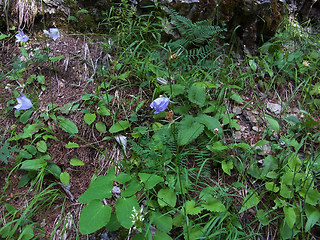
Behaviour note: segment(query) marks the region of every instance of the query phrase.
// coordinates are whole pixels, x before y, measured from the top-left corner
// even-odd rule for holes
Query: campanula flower
[[[156,110],[154,113],[155,114],[157,114],[164,111],[168,106],[169,102],[169,98],[164,97],[160,97],[156,99],[150,104],[150,107]]]
[[[16,42],[25,42],[29,40],[29,37],[25,35],[23,31],[20,29],[18,34],[15,35],[16,39],[15,43]]]
[[[16,99],[18,103],[14,108],[15,108],[19,111],[20,110],[26,110],[32,107],[33,106],[31,101],[21,92],[20,91],[21,95],[21,96],[16,98]]]
[[[60,37],[60,33],[58,29],[59,28],[50,28],[49,31],[51,32],[49,32],[46,30],[44,30],[44,33],[48,35],[50,35],[48,36],[54,40],[54,41],[58,38]]]

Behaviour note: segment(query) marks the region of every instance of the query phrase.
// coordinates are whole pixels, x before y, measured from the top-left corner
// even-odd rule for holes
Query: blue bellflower
[[[168,106],[169,102],[169,98],[164,97],[160,97],[156,99],[150,104],[150,107],[156,110],[154,113],[155,114],[157,114],[164,111]]]
[[[20,91],[21,95],[21,96],[16,98],[16,99],[18,103],[14,108],[15,108],[19,111],[20,110],[26,110],[32,107],[33,106],[31,101],[21,92]]]
[[[29,37],[25,35],[23,31],[20,29],[18,34],[15,35],[16,39],[15,43],[16,42],[25,42],[29,40]]]
[[[44,30],[44,33],[48,35],[50,35],[48,36],[54,40],[54,41],[60,37],[60,33],[58,29],[59,28],[51,28],[50,27],[49,32],[46,30]]]

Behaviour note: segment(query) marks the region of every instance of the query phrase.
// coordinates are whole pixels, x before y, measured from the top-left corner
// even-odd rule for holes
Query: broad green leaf
[[[65,131],[70,134],[77,134],[79,132],[77,127],[72,121],[61,116],[57,116],[58,122],[61,128]]]
[[[165,180],[161,177],[153,174],[143,173],[139,173],[138,175],[140,178],[141,182],[143,182],[146,190],[152,189],[154,187],[159,183],[164,181]]]
[[[268,176],[267,175],[268,173],[274,170],[277,170],[278,168],[278,162],[276,158],[271,155],[269,155],[264,159],[263,164],[262,174],[261,172],[262,177]]]
[[[110,167],[108,174],[104,176],[100,175],[96,179],[92,181],[89,187],[79,198],[79,202],[84,203],[88,203],[91,201],[96,199],[101,201],[105,198],[110,198],[112,195],[113,182],[115,179],[115,169],[113,166],[111,169]]]
[[[169,85],[163,85],[159,88],[163,91],[168,95],[172,97],[174,97],[181,94],[184,94],[185,90],[185,86],[183,85],[177,84],[173,84],[172,86],[171,84],[172,90],[172,96],[171,93],[171,89]]]
[[[223,171],[229,175],[229,176],[231,175],[231,171],[233,168],[233,161],[231,160],[225,161],[227,160],[223,160],[221,164],[222,166]]]
[[[102,116],[110,116],[111,114],[110,110],[105,106],[101,106],[97,109],[97,113]]]
[[[83,234],[90,234],[94,232],[103,227],[109,222],[111,214],[111,207],[103,204],[100,200],[92,200],[89,204],[82,209],[79,220],[79,229],[82,235]]]
[[[79,146],[79,144],[74,142],[69,142],[64,146],[67,148],[78,148]]]
[[[244,102],[244,101],[241,96],[237,93],[233,93],[230,98],[234,100],[235,102],[240,103]]]
[[[204,104],[206,99],[206,93],[205,88],[199,86],[195,84],[193,85],[192,85],[188,92],[188,98],[191,102],[196,104],[201,107],[205,105]]]
[[[305,232],[309,232],[312,227],[320,220],[320,212],[318,208],[312,206],[306,205],[306,209],[305,210],[307,218],[307,222],[305,226]]]
[[[68,172],[62,172],[60,175],[60,180],[63,185],[68,185],[70,180],[70,176]]]
[[[273,182],[266,182],[265,185],[266,190],[270,191],[275,192],[275,193],[279,191],[280,188],[276,186],[277,185]]]
[[[45,160],[41,159],[33,159],[31,160],[26,160],[22,162],[20,169],[25,170],[38,170],[42,168],[46,167],[47,163]]]
[[[100,121],[96,123],[95,126],[98,131],[102,133],[105,133],[106,131],[106,126],[102,121],[101,123]]]
[[[37,78],[38,82],[41,84],[45,84],[45,77],[42,75],[38,75]]]
[[[201,114],[196,117],[196,121],[200,123],[205,125],[211,132],[216,133],[217,130],[219,134],[222,134],[222,130],[220,122],[215,118],[205,114]]]
[[[172,238],[167,234],[164,232],[159,231],[155,232],[155,233],[153,237],[154,240],[172,240]]]
[[[267,226],[269,223],[269,219],[268,214],[265,214],[267,213],[263,210],[258,210],[256,216],[257,214],[257,217],[260,222],[263,226]]]
[[[204,125],[197,122],[195,118],[192,116],[188,115],[184,117],[178,125],[178,143],[180,146],[185,145],[191,142],[199,136],[202,132],[204,128]]]
[[[302,164],[302,163],[298,155],[299,154],[291,153],[288,157],[288,165],[292,171],[297,171],[300,167]]]
[[[33,112],[32,108],[28,110],[27,110],[20,116],[19,121],[24,124],[26,124],[28,120],[29,120],[31,115]]]
[[[296,221],[296,214],[293,207],[284,207],[283,209],[285,216],[285,220],[289,227],[290,228],[292,229]]]
[[[25,145],[23,146],[30,154],[35,155],[37,152],[37,148],[33,145]]]
[[[131,179],[131,180],[128,185],[127,188],[121,191],[121,197],[129,197],[135,194],[142,189],[142,185],[135,179]]]
[[[159,191],[157,196],[158,198],[158,202],[161,207],[169,206],[171,207],[175,207],[177,199],[176,196],[175,192],[172,191],[168,188],[164,188]]]
[[[156,226],[157,230],[158,228],[159,230],[167,233],[167,232],[171,231],[172,227],[172,219],[170,215],[168,214],[164,215],[158,212],[155,212],[153,220],[153,222]]]
[[[250,68],[254,71],[252,72],[256,72],[257,68],[257,66],[254,59],[250,59],[249,62],[249,64]]]
[[[249,192],[247,196],[245,197],[243,201],[242,206],[239,213],[241,213],[252,207],[256,206],[260,201],[260,200],[257,193],[255,192]]]
[[[110,129],[109,130],[110,133],[114,133],[122,131],[130,127],[132,125],[128,122],[130,121],[120,121],[112,125]]]
[[[211,145],[208,145],[206,146],[210,151],[215,152],[224,151],[222,150],[228,149],[228,146],[223,145],[221,142],[215,142]]]
[[[201,214],[202,208],[203,207],[197,207],[195,206],[195,202],[194,200],[190,200],[186,202],[185,205],[186,210],[186,214],[195,215],[199,214],[200,212]]]
[[[272,117],[268,115],[265,115],[265,116],[267,119],[269,123],[271,128],[276,132],[279,133],[280,131],[280,126],[277,120],[276,120]]]
[[[90,125],[94,122],[96,118],[96,114],[92,113],[86,113],[84,116],[84,121],[89,125]]]
[[[64,56],[56,56],[48,58],[51,60],[49,61],[55,62],[59,60],[64,58]]]
[[[33,224],[29,224],[31,225],[24,226],[22,229],[22,231],[18,239],[18,240],[22,239],[20,240],[27,240],[34,239],[34,235],[33,228],[34,230]]]
[[[46,167],[46,171],[47,171],[51,174],[58,179],[60,178],[61,170],[61,168],[57,165],[53,163],[51,163],[49,162]]]
[[[70,165],[75,166],[81,166],[85,165],[84,162],[79,159],[75,158],[72,158],[70,161]]]
[[[213,197],[209,197],[206,199],[206,203],[203,203],[202,206],[204,209],[214,212],[224,212],[226,210],[224,204],[222,204],[221,200]]]
[[[118,198],[115,206],[116,210],[116,215],[119,222],[124,228],[128,229],[132,227],[133,223],[132,224],[131,214],[133,214],[133,209],[134,209],[139,212],[140,210],[140,208],[137,200],[135,196],[133,196],[129,198]]]

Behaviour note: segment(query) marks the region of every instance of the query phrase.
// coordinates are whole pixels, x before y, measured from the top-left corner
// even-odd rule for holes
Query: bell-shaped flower
[[[49,32],[46,30],[44,30],[45,35],[46,34],[55,41],[57,39],[60,37],[60,33],[58,29],[59,28],[51,28],[50,27]]]
[[[18,103],[14,108],[18,110],[18,111],[21,110],[26,110],[32,107],[33,106],[31,101],[21,92],[21,96],[16,98],[16,99]]]
[[[156,99],[150,104],[150,107],[156,110],[154,113],[155,114],[157,114],[164,111],[168,106],[169,102],[169,98],[164,97],[160,97]]]
[[[16,39],[15,43],[16,42],[25,42],[29,40],[29,37],[25,35],[23,31],[20,29],[18,34],[15,35]]]

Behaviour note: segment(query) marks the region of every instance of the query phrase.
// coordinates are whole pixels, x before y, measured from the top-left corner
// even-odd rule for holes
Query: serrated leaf
[[[78,129],[77,127],[72,121],[61,116],[57,116],[58,122],[61,128],[65,131],[70,134],[76,134],[78,133]]]
[[[175,207],[176,203],[176,195],[173,191],[168,188],[164,188],[159,191],[157,196],[158,198],[158,202],[161,208],[162,207],[168,206],[172,207]]]
[[[191,142],[195,139],[201,134],[204,129],[204,125],[196,121],[196,120],[193,116],[187,115],[187,116],[182,119],[182,120],[178,125],[178,143],[180,146],[185,145]]]
[[[112,125],[110,129],[109,130],[110,133],[114,133],[122,131],[130,127],[132,125],[128,122],[130,121],[120,121]]]
[[[69,142],[64,146],[67,148],[78,148],[79,146],[79,144],[74,142]]]
[[[90,125],[94,122],[96,118],[96,114],[92,113],[86,113],[84,116],[84,121],[89,125]]]
[[[224,212],[226,210],[224,205],[220,202],[222,201],[218,199],[213,197],[209,197],[211,198],[207,198],[206,203],[202,204],[202,207],[207,210],[214,212]]]
[[[132,227],[133,223],[132,224],[131,214],[133,214],[133,209],[135,209],[137,211],[141,210],[140,209],[138,202],[135,196],[133,196],[129,198],[118,198],[116,204],[116,215],[119,222],[124,228],[128,229]]]
[[[63,185],[68,185],[70,180],[70,176],[68,172],[62,172],[60,175],[60,180]]]
[[[84,162],[79,159],[75,158],[72,158],[70,161],[70,165],[75,166],[81,166],[85,165]]]
[[[138,175],[140,178],[141,182],[143,182],[146,190],[152,189],[154,187],[159,183],[164,181],[165,180],[161,177],[153,174],[143,173],[139,173]]]
[[[98,131],[102,133],[105,133],[106,131],[106,126],[102,121],[101,123],[100,121],[96,123],[95,126]]]
[[[196,104],[201,107],[205,105],[204,104],[206,99],[206,93],[205,88],[202,87],[195,84],[193,85],[192,85],[188,92],[188,98],[191,102]]]
[[[189,200],[191,201],[187,201],[185,204],[186,212],[186,214],[195,215],[199,214],[202,210],[202,207],[197,207],[196,208],[195,203],[193,200]]]
[[[103,204],[101,201],[97,200],[93,200],[86,206],[82,209],[79,220],[79,229],[82,235],[83,234],[89,234],[94,232],[103,227],[109,222],[111,214],[111,207]]]
[[[227,160],[223,160],[221,164],[222,166],[223,171],[229,175],[229,176],[231,175],[231,171],[233,168],[233,161],[231,160],[225,161]]]

